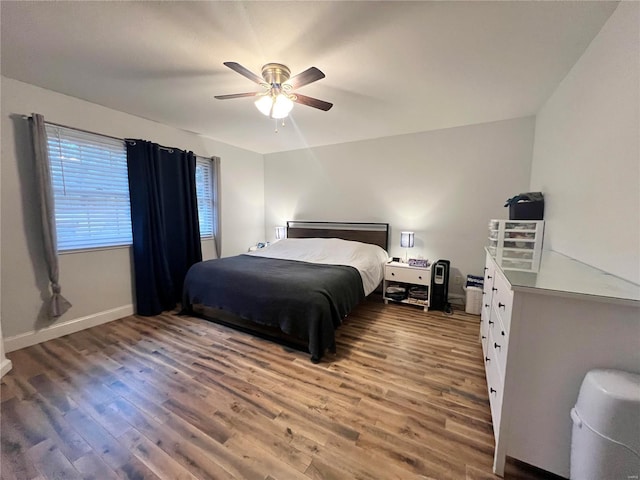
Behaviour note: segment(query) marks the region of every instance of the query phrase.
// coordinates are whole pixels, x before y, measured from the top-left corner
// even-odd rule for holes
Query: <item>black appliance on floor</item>
[[[450,262],[449,260],[437,260],[432,266],[432,277],[431,286],[432,290],[431,295],[431,300],[429,308],[433,310],[438,310],[445,311],[449,309],[448,292]]]

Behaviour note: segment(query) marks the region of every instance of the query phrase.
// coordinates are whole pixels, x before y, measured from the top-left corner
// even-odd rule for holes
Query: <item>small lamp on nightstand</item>
[[[404,231],[406,232],[401,232],[400,246],[407,249],[405,255],[405,264],[408,260],[408,249],[414,247],[414,232],[408,232]]]
[[[276,236],[276,240],[278,240],[286,238],[286,228],[283,226],[277,226],[276,228],[275,226]]]

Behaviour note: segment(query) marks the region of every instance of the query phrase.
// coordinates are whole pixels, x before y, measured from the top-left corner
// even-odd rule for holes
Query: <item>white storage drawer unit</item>
[[[508,220],[494,220],[489,221],[488,251],[497,259],[503,269],[509,269],[525,271],[536,271],[540,263],[544,231],[544,221],[538,221],[528,220],[524,221]]]
[[[640,329],[640,287],[553,252],[543,251],[539,271],[535,273],[504,268],[487,250],[482,313],[480,331],[495,439],[494,472],[502,476],[507,455],[563,477],[569,477],[572,426],[570,413],[576,401],[582,380],[588,371],[597,368],[613,368],[640,373],[640,351],[638,344]]]

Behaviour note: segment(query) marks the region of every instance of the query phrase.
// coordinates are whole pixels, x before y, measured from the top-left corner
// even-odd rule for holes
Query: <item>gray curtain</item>
[[[59,270],[57,250],[57,238],[55,218],[55,208],[48,152],[46,131],[43,115],[33,113],[29,120],[34,150],[35,165],[40,201],[44,251],[51,289],[51,296],[45,302],[45,312],[50,320],[56,319],[65,313],[72,306],[61,294],[61,288],[59,284]]]
[[[214,178],[212,183],[214,208],[213,213],[214,217],[213,221],[214,237],[217,258],[222,258],[221,244],[222,246],[221,237],[221,216],[220,187],[221,183],[220,178],[220,157],[212,157],[212,173]]]

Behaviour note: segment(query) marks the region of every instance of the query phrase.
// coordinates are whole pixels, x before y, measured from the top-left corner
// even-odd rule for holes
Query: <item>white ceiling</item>
[[[431,2],[344,2],[340,1],[250,2],[23,2],[1,1],[1,67],[2,75],[261,153],[266,153],[493,121],[535,114],[587,47],[613,11],[618,2],[597,1]],[[299,93],[335,103],[328,113],[297,104],[283,129],[274,134],[274,122],[258,113],[250,98],[217,101],[213,95],[258,91],[259,86],[222,65],[232,60],[259,74],[264,63],[273,62],[288,64],[293,75],[314,65],[325,73],[327,78],[301,88]]]

